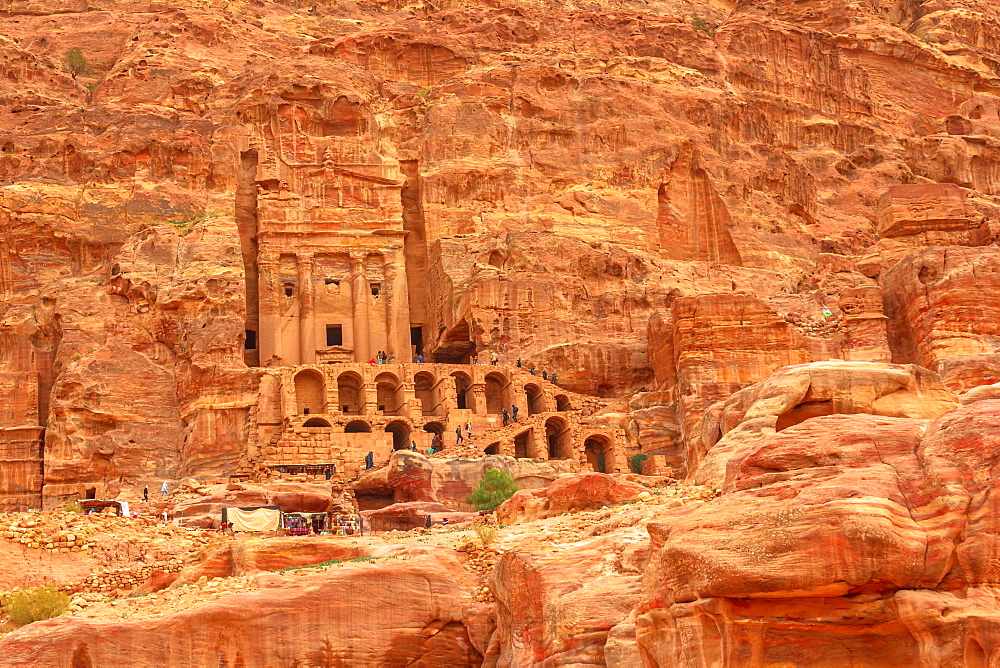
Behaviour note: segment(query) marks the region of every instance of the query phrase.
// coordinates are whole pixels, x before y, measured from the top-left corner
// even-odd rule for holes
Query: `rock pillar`
[[[486,415],[488,411],[487,408],[486,389],[484,383],[474,383],[471,388],[474,398],[474,407],[473,405],[474,414],[479,415]]]
[[[364,255],[351,253],[351,279],[353,299],[353,315],[354,358],[355,362],[367,362],[371,357],[370,352],[368,310],[368,283],[365,275],[364,260]]]

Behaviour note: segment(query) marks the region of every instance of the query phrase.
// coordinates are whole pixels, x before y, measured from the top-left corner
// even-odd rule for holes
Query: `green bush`
[[[64,504],[64,511],[72,513],[83,513],[83,508],[79,501],[69,501]]]
[[[19,591],[4,597],[0,600],[2,604],[4,613],[8,616],[13,625],[18,627],[61,615],[67,610],[70,600],[67,594],[58,590],[53,585],[46,585],[32,589]]]
[[[693,27],[702,31],[710,37],[714,37],[716,29],[703,18],[699,16],[695,16],[692,21]]]
[[[642,465],[645,460],[648,459],[648,455],[642,453],[638,453],[631,458],[630,463],[630,469],[633,473],[642,474]]]
[[[63,64],[65,68],[69,71],[74,79],[79,75],[89,73],[91,70],[90,66],[79,47],[73,47],[66,52],[64,57]]]
[[[516,493],[520,489],[509,472],[490,468],[486,470],[483,477],[476,488],[466,502],[472,504],[478,511],[493,510]]]

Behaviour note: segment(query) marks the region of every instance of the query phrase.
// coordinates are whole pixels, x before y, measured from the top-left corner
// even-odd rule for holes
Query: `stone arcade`
[[[455,428],[463,428],[462,454],[468,454],[471,447],[480,453],[539,459],[571,459],[603,472],[625,471],[628,467],[619,449],[624,439],[624,431],[593,423],[588,417],[604,405],[599,399],[568,392],[517,367],[480,365],[331,363],[269,369],[261,382],[260,401],[253,413],[255,420],[242,470],[249,476],[271,470],[289,470],[333,464],[339,472],[356,473],[363,465],[364,455],[373,450],[376,462],[385,461],[392,449],[406,449],[414,442],[421,453],[429,449],[435,434],[441,436],[445,454],[456,449]],[[503,426],[501,410],[519,407],[519,421]],[[472,423],[473,437],[466,436],[465,424]]]

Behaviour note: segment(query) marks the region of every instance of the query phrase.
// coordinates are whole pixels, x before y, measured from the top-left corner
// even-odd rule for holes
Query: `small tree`
[[[510,498],[520,489],[510,473],[496,469],[486,469],[483,477],[476,488],[466,501],[480,511],[488,510],[492,511],[505,501]]]
[[[4,612],[9,618],[11,623],[18,627],[64,614],[69,605],[69,597],[65,592],[61,592],[51,585],[46,585],[32,589],[19,591],[0,599]]]
[[[79,47],[73,47],[67,51],[64,57],[63,65],[70,73],[74,80],[79,74],[88,74],[91,70],[90,66]]]
[[[633,473],[642,474],[642,465],[645,460],[648,459],[648,455],[642,453],[638,453],[633,456],[630,461],[630,469]]]

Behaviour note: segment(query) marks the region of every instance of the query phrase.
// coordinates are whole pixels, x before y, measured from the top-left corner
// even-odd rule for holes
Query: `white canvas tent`
[[[265,531],[276,531],[281,525],[282,512],[278,506],[271,506],[267,507],[250,507],[244,508],[228,507],[223,509],[223,521],[230,523],[234,531],[260,532]]]

